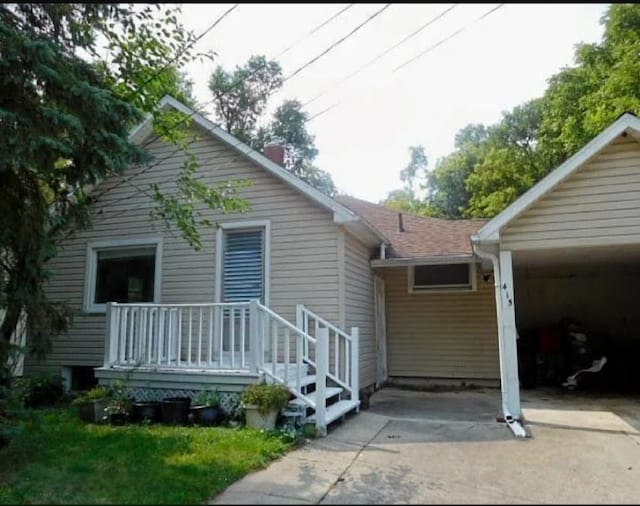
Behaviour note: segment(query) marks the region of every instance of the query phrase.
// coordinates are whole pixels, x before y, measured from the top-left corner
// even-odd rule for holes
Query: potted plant
[[[200,392],[194,397],[191,411],[193,414],[195,422],[202,425],[215,425],[221,422],[224,415],[224,413],[221,407],[221,401],[219,393],[217,391],[211,391],[205,390]]]
[[[290,398],[290,392],[285,386],[278,384],[268,384],[263,382],[256,384],[252,384],[243,391],[242,396],[242,402],[247,426],[252,428],[259,429],[274,430],[277,416],[281,410],[287,406]]]
[[[104,418],[113,425],[124,425],[127,421],[131,410],[131,406],[133,399],[129,396],[125,390],[124,385],[121,381],[116,381],[112,391],[112,397],[108,402],[104,410]]]
[[[104,421],[104,414],[111,397],[111,392],[109,388],[99,385],[82,394],[75,399],[72,404],[77,407],[79,417],[84,421],[94,423],[100,423]]]

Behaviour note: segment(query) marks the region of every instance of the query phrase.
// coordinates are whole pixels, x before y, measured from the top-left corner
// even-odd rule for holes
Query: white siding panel
[[[373,273],[370,267],[371,250],[348,232],[345,237],[345,300],[347,328],[359,326],[360,346],[360,387],[364,388],[375,383],[377,366],[375,325]]]
[[[594,246],[640,242],[640,144],[630,136],[619,138],[525,211],[501,231],[502,249],[531,249],[580,246]]]
[[[493,283],[483,281],[482,276],[478,271],[478,291],[468,292],[422,294],[408,294],[407,267],[378,269],[378,273],[385,278],[386,287],[388,371],[390,377],[410,377],[496,380],[499,376],[499,362],[494,290]]]
[[[88,241],[131,238],[143,235],[162,235],[164,239],[163,251],[161,303],[213,302],[215,287],[215,227],[201,229],[202,250],[196,252],[181,238],[175,229],[167,229],[162,222],[150,223],[149,216],[151,201],[146,193],[151,182],[156,182],[166,191],[172,187],[184,157],[178,153],[145,173],[138,169],[131,169],[125,177],[134,176],[131,182],[118,185],[119,177],[105,182],[97,191],[114,188],[94,206],[96,213],[92,229],[79,233],[65,244],[65,249],[49,264],[54,276],[48,288],[50,299],[68,302],[75,311],[75,321],[69,335],[55,338],[51,352],[44,362],[27,361],[28,371],[58,370],[61,365],[102,365],[104,340],[104,315],[82,314],[86,248]],[[217,222],[265,219],[271,219],[271,307],[286,318],[295,322],[295,303],[304,303],[333,323],[338,320],[337,229],[331,213],[288,185],[241,156],[219,141],[206,136],[192,145],[192,150],[198,153],[201,165],[199,176],[204,182],[213,185],[229,180],[248,179],[253,183],[239,194],[250,202],[250,210],[243,214],[206,213]],[[157,140],[149,148],[157,160],[165,157],[174,150]]]

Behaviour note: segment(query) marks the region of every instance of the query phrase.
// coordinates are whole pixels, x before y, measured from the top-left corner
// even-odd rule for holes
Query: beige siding
[[[410,377],[495,380],[499,375],[498,344],[493,283],[484,281],[478,272],[478,291],[463,293],[408,294],[407,267],[378,269],[379,274],[384,277],[386,285],[388,371],[389,377]]]
[[[182,158],[175,155],[145,173],[141,173],[130,182],[114,188],[95,207],[101,213],[95,217],[93,229],[79,233],[50,264],[54,276],[48,290],[50,298],[68,302],[76,312],[75,322],[69,335],[57,338],[45,363],[28,362],[28,370],[58,370],[60,365],[101,365],[103,360],[104,332],[104,315],[88,315],[82,313],[87,242],[91,241],[129,238],[152,235],[163,235],[161,303],[209,302],[214,300],[215,284],[215,227],[202,229],[202,250],[196,252],[174,231],[166,231],[162,223],[149,224],[150,199],[135,188],[146,189],[151,182],[161,182],[166,189],[178,172]],[[263,219],[271,219],[271,282],[270,305],[283,316],[295,322],[295,303],[303,303],[333,323],[338,320],[337,227],[333,222],[332,214],[277,178],[243,158],[221,142],[206,136],[193,145],[193,151],[200,157],[202,179],[211,185],[230,179],[250,179],[253,185],[241,191],[241,196],[249,201],[251,209],[243,215],[212,215],[218,222]],[[174,149],[158,141],[149,148],[158,159],[166,158]]]
[[[369,264],[371,253],[368,247],[350,234],[346,234],[345,241],[345,278],[346,320],[347,328],[359,326],[360,338],[360,386],[364,388],[375,383],[377,366],[376,351],[373,273]]]
[[[528,249],[637,243],[640,239],[640,144],[630,136],[619,138],[528,209],[501,231],[502,249]]]

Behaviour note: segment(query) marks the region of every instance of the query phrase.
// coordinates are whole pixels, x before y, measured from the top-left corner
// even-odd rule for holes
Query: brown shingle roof
[[[486,220],[450,220],[416,216],[402,211],[404,232],[399,232],[399,212],[385,207],[349,196],[339,195],[336,200],[353,211],[381,232],[390,242],[391,248],[387,252],[388,258],[418,258],[434,256],[459,255],[471,254],[472,250],[470,236],[486,223]]]

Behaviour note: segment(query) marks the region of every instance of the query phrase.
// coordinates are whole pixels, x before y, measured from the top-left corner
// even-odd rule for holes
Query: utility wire
[[[505,5],[504,3],[493,8],[474,20],[470,23],[457,30],[420,53],[392,70],[392,74],[399,70],[405,66],[450,40],[475,23],[485,18]],[[336,102],[330,106],[312,115],[307,121],[308,122],[328,112],[344,102],[344,99]]]
[[[295,46],[314,34],[326,25],[354,6],[354,4],[348,4],[348,5],[317,26],[312,30],[308,33],[293,43],[278,54],[275,58],[279,58],[285,54]]]
[[[343,83],[359,73],[388,54],[392,51],[412,38],[457,7],[460,4],[454,4],[442,12],[429,20],[414,31],[395,44],[390,47],[348,75],[338,81],[333,83],[327,88],[303,104],[303,106],[306,106],[323,96],[329,91],[335,87]]]
[[[92,201],[95,202],[109,192],[119,187],[124,184],[129,183],[135,178],[139,177],[153,168],[174,156],[174,155],[183,148],[177,148],[164,157],[153,162],[139,172],[121,180],[112,186],[92,197]],[[335,19],[354,4],[351,4],[317,26],[311,31],[309,35],[316,32],[324,26]],[[237,81],[222,94],[228,94],[264,67],[258,67],[243,79]],[[176,126],[185,123],[199,112],[195,107],[192,112],[180,119]],[[141,145],[144,149],[160,138],[159,134],[155,134],[148,140]],[[203,110],[209,105],[216,101],[216,97],[200,106],[199,109],[203,111],[202,116],[206,114]],[[214,25],[220,22],[231,10],[227,10],[214,24]],[[286,52],[300,42],[302,39],[289,46],[285,51]],[[243,142],[240,141],[232,147],[234,148]],[[187,147],[193,143],[190,141]],[[208,30],[213,29],[212,25]]]
[[[403,63],[397,67],[392,71],[394,73],[413,62],[449,40],[453,38],[474,24],[480,21],[504,6],[506,4],[502,3],[488,11],[481,16],[475,19],[470,23],[469,23],[433,45],[429,47]]]
[[[128,100],[141,91],[158,77],[163,72],[179,59],[185,52],[191,48],[214,28],[228,15],[239,6],[239,4],[235,4],[228,9],[221,15],[204,31],[187,45],[181,49],[178,53],[159,70],[151,76],[127,97]]]
[[[392,5],[391,3],[387,3],[380,9],[370,16],[364,21],[357,26],[350,32],[332,44],[322,52],[301,66],[285,78],[282,82],[285,82],[292,78],[306,68],[316,62],[331,51],[336,47],[348,39]]]

